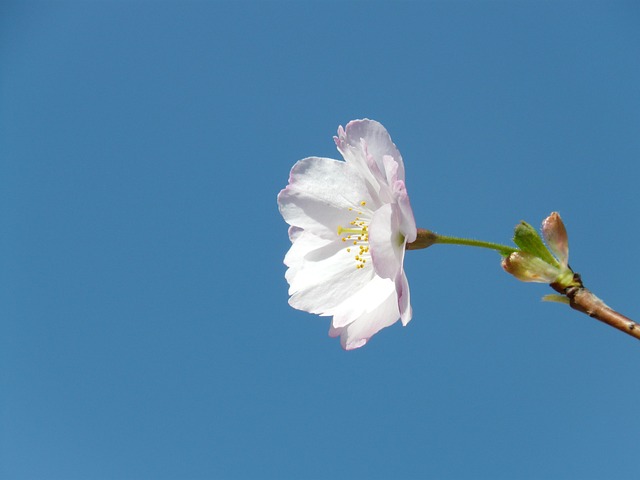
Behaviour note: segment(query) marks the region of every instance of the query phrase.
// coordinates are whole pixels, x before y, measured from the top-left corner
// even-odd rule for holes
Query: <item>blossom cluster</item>
[[[285,221],[290,225],[289,236],[292,244],[284,260],[287,270],[285,276],[289,284],[290,305],[295,308],[323,316],[333,316],[329,336],[340,337],[342,347],[348,350],[363,346],[374,334],[400,320],[405,326],[412,317],[409,287],[403,264],[406,245],[416,240],[417,230],[405,184],[405,172],[402,157],[385,128],[376,121],[365,119],[348,122],[345,128],[339,127],[335,142],[345,161],[327,158],[311,157],[298,161],[291,170],[288,186],[278,194],[278,207]]]

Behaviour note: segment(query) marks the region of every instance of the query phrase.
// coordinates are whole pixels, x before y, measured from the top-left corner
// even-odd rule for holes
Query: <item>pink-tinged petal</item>
[[[399,166],[397,161],[393,157],[389,155],[383,155],[383,161],[386,183],[391,186],[398,180],[397,176],[398,174],[398,170]]]
[[[563,267],[567,267],[569,254],[568,239],[567,231],[561,218],[557,212],[554,212],[542,222],[542,230],[546,243]]]
[[[399,230],[399,219],[397,213],[391,204],[386,204],[375,211],[369,226],[369,241],[371,256],[376,274],[383,278],[395,279],[401,269],[405,241]]]
[[[288,232],[289,238],[292,243],[304,232],[304,229],[297,227],[293,226],[289,226]]]
[[[340,336],[342,332],[345,329],[342,327],[335,327],[332,325],[330,325],[330,328],[328,333],[330,337],[334,338]]]
[[[369,120],[357,120],[349,123],[346,129],[339,128],[338,137],[334,137],[339,150],[347,162],[359,170],[362,177],[365,181],[373,198],[380,198],[376,206],[393,201],[391,185],[397,178],[404,179],[404,169],[401,156],[384,127],[377,122]]]
[[[417,227],[408,196],[405,185],[403,181],[398,180],[394,184],[393,188],[394,192],[394,196],[400,212],[400,224],[399,228],[405,237],[407,242],[411,243],[415,241],[417,237]]]
[[[394,291],[374,310],[361,316],[352,323],[347,326],[340,329],[341,345],[346,350],[350,350],[358,348],[366,344],[374,334],[398,321],[399,315],[397,299]]]
[[[398,164],[398,179],[404,180],[405,176],[403,161],[401,155],[384,126],[376,121],[367,119],[350,121],[344,130],[342,141],[342,145],[348,145],[352,147],[360,145],[362,140],[364,140],[369,158],[374,163],[369,165],[370,169],[374,166],[380,174],[385,171],[383,162],[383,158],[388,155],[392,157]]]
[[[357,170],[364,181],[371,197],[376,200],[377,206],[381,204],[379,200],[380,190],[384,188],[384,182],[382,177],[375,164],[372,171],[371,163],[366,152],[366,145],[362,142],[356,145],[350,145],[342,138],[335,137],[335,140],[339,150],[348,165]]]
[[[346,224],[353,219],[353,214],[347,209],[363,201],[371,203],[371,199],[363,180],[357,171],[344,162],[325,158],[307,158],[296,163],[291,171],[289,184],[278,196],[278,203],[280,211],[285,221],[291,225],[312,231],[323,238],[335,238],[338,226]]]

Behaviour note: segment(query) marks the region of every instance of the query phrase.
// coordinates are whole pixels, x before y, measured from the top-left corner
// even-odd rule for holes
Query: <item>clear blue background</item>
[[[327,335],[329,320],[289,308],[282,259],[290,244],[275,202],[294,162],[308,155],[338,157],[331,137],[339,125],[364,116],[386,125],[404,157],[409,191],[419,227],[509,244],[513,226],[522,219],[537,225],[550,211],[560,210],[570,232],[572,266],[583,274],[587,286],[619,310],[638,319],[640,137],[640,4],[607,2],[118,2],[3,2],[0,12],[0,209],[2,217],[0,284],[0,477],[10,479],[163,479],[340,478],[555,479],[639,478],[640,342],[564,306],[539,302],[549,287],[521,283],[504,273],[494,252],[445,245],[407,254],[415,317],[406,329],[394,324],[359,351],[345,352]]]

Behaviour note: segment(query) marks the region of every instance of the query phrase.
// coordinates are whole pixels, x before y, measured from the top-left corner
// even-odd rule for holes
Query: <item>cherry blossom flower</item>
[[[405,173],[402,157],[384,127],[378,122],[366,119],[350,121],[345,128],[339,127],[335,142],[345,161],[315,157],[306,158],[297,162],[291,170],[288,186],[278,194],[279,211],[290,226],[288,235],[293,244],[283,260],[288,269],[285,276],[289,284],[290,304],[294,308],[321,315],[333,317],[329,333],[332,337],[340,336],[342,347],[348,350],[363,346],[374,334],[400,320],[406,325],[412,317],[409,287],[403,266],[406,245],[416,240],[417,230],[405,185]]]

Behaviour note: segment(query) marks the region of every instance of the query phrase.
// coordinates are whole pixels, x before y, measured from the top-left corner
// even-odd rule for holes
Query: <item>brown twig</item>
[[[583,286],[579,275],[577,273],[574,278],[577,285],[574,285],[564,288],[556,284],[551,284],[552,288],[564,295],[569,299],[569,304],[572,308],[613,327],[635,338],[640,340],[640,324],[621,314],[611,308],[589,290]]]

